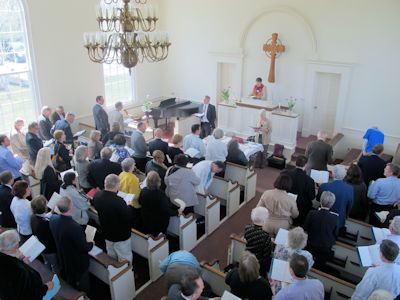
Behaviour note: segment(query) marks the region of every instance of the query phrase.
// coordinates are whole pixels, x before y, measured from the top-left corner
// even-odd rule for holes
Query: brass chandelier
[[[138,62],[142,62],[146,59],[149,62],[157,62],[166,59],[171,44],[169,41],[168,34],[164,32],[155,32],[156,24],[158,20],[157,11],[153,6],[146,4],[147,0],[134,0],[138,5],[130,4],[131,0],[100,0],[103,2],[96,9],[97,21],[101,32],[84,32],[84,47],[87,49],[90,60],[97,63],[105,63],[109,64],[115,62],[124,66],[130,70],[137,65]]]

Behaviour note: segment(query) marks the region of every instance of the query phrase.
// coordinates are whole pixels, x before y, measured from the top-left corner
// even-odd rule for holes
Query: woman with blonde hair
[[[152,152],[153,159],[149,161],[148,161],[146,165],[145,170],[146,176],[150,171],[154,171],[157,172],[161,179],[161,190],[165,190],[166,187],[164,182],[164,178],[167,170],[167,166],[164,163],[165,157],[164,153],[160,150],[156,150]]]
[[[92,130],[90,134],[90,140],[88,144],[89,154],[89,160],[92,160],[100,158],[100,152],[103,147],[103,145],[100,141],[101,137],[101,132],[97,130]]]
[[[184,153],[182,149],[181,149],[183,145],[183,136],[179,134],[175,134],[172,139],[172,145],[168,147],[168,154],[167,152],[172,164],[174,161],[174,159],[176,155],[182,154]]]
[[[39,150],[37,156],[35,166],[35,172],[36,176],[40,181],[40,194],[45,196],[48,201],[51,197],[54,192],[59,193],[60,187],[62,183],[60,179],[58,174],[54,168],[51,158],[50,149],[46,147]]]
[[[225,281],[230,287],[233,294],[242,299],[265,300],[272,299],[272,293],[270,285],[268,281],[264,278],[260,276],[259,272],[260,266],[258,261],[255,255],[247,251],[243,251],[240,257],[239,264],[238,268],[235,268],[228,273],[226,277]]]

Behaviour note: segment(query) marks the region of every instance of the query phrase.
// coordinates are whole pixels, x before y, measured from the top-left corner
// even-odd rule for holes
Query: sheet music
[[[228,291],[225,290],[221,298],[221,300],[240,300],[242,299],[238,297]]]
[[[275,239],[275,244],[280,245],[287,245],[288,237],[288,235],[289,231],[285,229],[281,228],[280,228],[277,235]]]
[[[87,226],[85,230],[86,240],[88,242],[93,242],[94,240],[95,235],[97,230],[95,227],[88,225]]]
[[[79,137],[85,133],[86,132],[85,128],[84,130],[79,131],[74,134],[73,137],[75,138]]]
[[[376,243],[379,244],[391,234],[391,232],[386,228],[381,228],[373,227],[372,230]]]
[[[320,184],[325,183],[327,183],[329,180],[329,172],[327,171],[320,171],[313,169],[312,168],[310,175],[310,176],[315,182]]]
[[[187,149],[184,153],[187,155],[188,155],[193,158],[194,157],[200,153],[197,149],[193,148],[191,148]]]
[[[386,219],[389,213],[389,211],[382,211],[380,212],[375,212],[375,214],[379,219],[382,224]]]
[[[289,262],[281,260],[275,259],[273,259],[272,263],[271,274],[271,278],[277,280],[284,282],[291,283],[293,280],[291,274],[290,276],[289,267]]]
[[[95,245],[94,244],[92,250],[88,252],[89,255],[93,257],[95,257],[103,252],[102,249],[101,249]]]
[[[38,240],[36,236],[32,235],[19,249],[20,252],[26,257],[28,257],[30,262],[31,262],[37,258],[43,251],[46,247]]]
[[[133,200],[135,197],[135,195],[134,194],[130,194],[119,191],[117,195],[122,198],[123,198],[127,205],[130,205]]]
[[[368,246],[363,246],[357,247],[357,249],[360,259],[362,266],[367,267],[369,267],[375,265],[375,266],[383,264],[382,260],[380,258],[379,248],[379,244]]]

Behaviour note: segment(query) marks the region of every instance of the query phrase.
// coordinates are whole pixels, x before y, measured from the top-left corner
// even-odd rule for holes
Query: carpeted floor
[[[256,169],[257,175],[257,193],[255,198],[245,205],[236,213],[227,220],[214,232],[193,249],[192,253],[197,257],[199,261],[211,261],[216,259],[219,260],[221,267],[225,267],[227,259],[227,252],[230,241],[229,237],[233,233],[242,233],[244,230],[244,226],[250,222],[250,212],[257,204],[262,192],[273,187],[273,182],[281,171],[267,167],[263,169]],[[154,300],[159,299],[167,293],[163,276],[160,279],[150,285],[139,294],[135,299],[138,300]]]

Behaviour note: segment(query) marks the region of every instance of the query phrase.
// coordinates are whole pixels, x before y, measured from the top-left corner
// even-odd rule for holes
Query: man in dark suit
[[[38,137],[39,131],[39,127],[37,122],[33,122],[28,125],[28,132],[26,135],[26,144],[28,148],[29,156],[32,163],[34,165],[36,161],[36,157],[38,152],[42,147],[43,149],[43,144],[42,140]]]
[[[153,155],[153,153],[155,150],[159,150],[163,152],[165,156],[167,155],[168,151],[168,143],[162,140],[163,134],[163,133],[162,129],[158,128],[154,131],[154,134],[155,138],[148,143],[148,146],[150,154]]]
[[[327,136],[326,132],[320,130],[317,135],[317,141],[314,141],[308,144],[306,149],[305,156],[309,159],[306,168],[308,174],[311,169],[320,170],[327,170],[327,165],[333,163],[333,150],[331,145],[326,142]]]
[[[11,203],[14,196],[12,193],[12,186],[14,182],[12,173],[8,171],[3,171],[5,172],[0,173],[0,184],[1,182],[0,189],[0,226],[7,228],[17,228],[15,220],[10,208]]]
[[[293,183],[292,187],[289,192],[293,194],[298,195],[296,201],[299,212],[299,216],[293,220],[293,226],[302,226],[306,217],[308,213],[312,207],[312,200],[315,199],[315,184],[313,179],[306,174],[305,170],[305,166],[307,162],[307,158],[301,154],[296,160],[296,168],[292,169],[286,169],[281,172],[291,177]]]
[[[102,133],[102,137],[110,131],[110,126],[107,113],[102,106],[103,105],[105,101],[103,97],[104,96],[97,96],[96,99],[96,103],[93,108],[92,110],[95,123],[96,130],[98,130]]]
[[[335,195],[328,191],[324,191],[321,196],[320,200],[321,206],[319,210],[313,210],[309,212],[304,223],[304,229],[308,234],[307,247],[306,249],[312,253],[315,259],[315,267],[322,270],[325,266],[327,260],[333,255],[332,246],[335,244],[339,228],[339,218],[338,214],[330,211],[336,200]]]
[[[58,106],[52,114],[51,113],[50,119],[53,125],[59,120],[61,120],[65,118],[65,114],[64,107],[60,105],[61,106]]]
[[[385,160],[380,157],[384,149],[383,144],[378,144],[373,147],[372,153],[361,157],[358,162],[358,165],[362,171],[364,181],[367,187],[372,180],[376,180],[380,178],[384,178],[384,170],[387,164]]]
[[[51,131],[53,135],[56,130],[60,130],[64,131],[65,135],[65,142],[69,144],[72,144],[74,139],[71,127],[75,120],[75,114],[68,112],[66,115],[65,119],[58,120],[53,127]]]
[[[112,174],[119,175],[122,171],[121,165],[117,163],[109,161],[112,155],[112,151],[109,147],[104,147],[99,154],[101,158],[93,161],[89,164],[88,171],[88,180],[92,187],[97,187],[104,190],[104,181],[108,174]]]
[[[88,253],[93,247],[93,243],[87,242],[85,234],[80,225],[72,219],[72,211],[73,207],[72,202],[68,197],[63,197],[58,201],[57,206],[61,214],[59,215],[53,215],[50,220],[50,228],[56,244],[58,260],[61,267],[61,275],[65,280],[76,288],[87,293],[90,291],[89,276],[88,267],[89,269],[89,257]]]
[[[39,127],[40,128],[39,135],[42,140],[49,140],[53,138],[52,134],[51,133],[51,129],[53,125],[50,120],[49,118],[51,114],[51,108],[47,106],[43,106],[45,107],[42,107],[41,114],[38,119]]]
[[[204,114],[201,118],[201,138],[204,138],[211,134],[214,128],[215,130],[216,126],[216,110],[214,105],[210,104],[210,98],[209,96],[205,96],[203,100],[203,104],[199,107],[199,113],[203,113]]]
[[[118,176],[114,174],[110,174],[105,179],[104,185],[105,189],[96,193],[93,198],[93,203],[96,210],[97,210],[102,231],[106,241],[107,254],[120,261],[127,260],[132,264],[132,255],[130,238],[131,236],[131,213],[125,201],[117,195],[120,185],[120,180]]]

